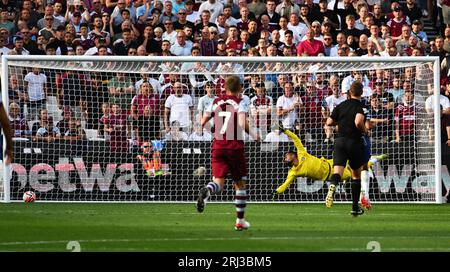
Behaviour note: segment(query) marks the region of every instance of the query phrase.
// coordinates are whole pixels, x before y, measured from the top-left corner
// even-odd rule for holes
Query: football
[[[26,203],[34,202],[36,199],[36,195],[35,193],[31,191],[28,191],[23,194],[23,201]]]
[[[202,166],[198,167],[198,168],[194,170],[193,175],[196,177],[200,177],[204,175],[205,175],[206,169],[205,167]]]

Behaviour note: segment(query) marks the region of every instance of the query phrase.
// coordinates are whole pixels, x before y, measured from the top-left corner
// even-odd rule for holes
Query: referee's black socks
[[[361,179],[352,179],[351,183],[352,195],[352,210],[354,211],[358,211],[359,209],[359,198],[361,191]]]

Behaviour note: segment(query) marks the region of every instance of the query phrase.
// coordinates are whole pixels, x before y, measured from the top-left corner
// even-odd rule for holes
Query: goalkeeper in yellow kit
[[[297,135],[289,130],[284,128],[280,123],[278,128],[287,135],[291,139],[292,139],[297,150],[295,151],[290,151],[285,154],[284,159],[285,163],[289,165],[291,168],[288,173],[288,175],[284,183],[277,188],[273,194],[275,196],[284,192],[297,177],[307,177],[314,180],[329,181],[333,173],[333,159],[318,158],[308,153]],[[376,161],[385,159],[388,155],[381,155],[379,156],[373,156],[371,160],[367,163],[370,168]],[[341,181],[347,181],[351,176],[350,170],[346,167],[341,178]]]

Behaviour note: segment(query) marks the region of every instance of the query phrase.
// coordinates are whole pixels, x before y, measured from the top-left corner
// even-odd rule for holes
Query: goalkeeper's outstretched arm
[[[287,129],[285,129],[284,132],[290,139],[292,139],[297,150],[297,153],[306,153],[306,150],[301,141],[299,137],[293,132]]]
[[[289,171],[288,175],[284,183],[281,185],[275,190],[274,194],[281,194],[285,192],[285,191],[291,184],[295,179],[296,177],[295,173],[293,171]]]

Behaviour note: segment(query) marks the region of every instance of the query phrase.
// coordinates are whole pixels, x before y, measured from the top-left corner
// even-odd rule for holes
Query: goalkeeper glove
[[[276,191],[275,190],[272,194],[272,200],[275,200],[276,199],[278,194],[280,194]]]
[[[277,126],[278,126],[278,129],[283,132],[287,131],[286,130],[283,125],[281,121],[280,121]]]

